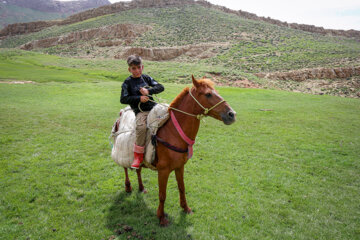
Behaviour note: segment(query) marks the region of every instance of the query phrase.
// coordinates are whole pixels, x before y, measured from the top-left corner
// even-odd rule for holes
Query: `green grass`
[[[100,60],[94,61],[88,61],[73,59],[66,60],[61,57],[17,50],[0,50],[0,80],[18,79],[23,80],[27,80],[39,82],[49,82],[53,81],[68,82],[89,81],[93,82],[111,80],[124,80],[128,75],[123,61],[115,62],[113,61],[112,66],[115,71],[109,72],[110,68],[105,69],[106,62]]]
[[[68,58],[44,54],[12,49],[0,49],[0,80],[18,79],[31,81],[44,82],[50,82],[54,81],[65,82],[82,82],[86,81],[91,82],[107,81],[109,80],[122,81],[129,76],[128,67],[126,61],[122,60],[102,59],[84,59]],[[215,71],[221,71],[221,67],[215,67],[203,64],[180,63],[174,64],[170,62],[160,62],[144,61],[146,73],[152,76],[156,76],[156,80],[163,82],[184,83],[193,74],[199,77],[205,75],[209,75],[208,72]]]
[[[128,224],[145,239],[358,239],[360,215],[359,195],[360,185],[359,168],[360,144],[360,100],[326,96],[318,96],[270,90],[219,87],[218,91],[237,112],[237,122],[229,126],[209,118],[201,125],[194,151],[194,157],[185,165],[185,181],[188,204],[194,211],[193,215],[184,215],[179,206],[178,192],[174,174],[170,175],[165,208],[172,224],[167,228],[159,228],[156,216],[158,201],[157,173],[146,169],[142,172],[144,184],[149,191],[146,195],[135,192],[127,195],[124,191],[124,171],[111,160],[108,139],[111,127],[121,107],[119,100],[121,82],[107,79],[96,81],[80,74],[85,61],[46,56],[49,64],[77,65],[80,70],[60,70],[80,75],[67,79],[73,83],[68,85],[61,79],[41,79],[35,84],[16,85],[0,84],[0,126],[1,130],[0,175],[0,239],[108,239],[119,228],[116,224]],[[12,77],[20,80],[27,79],[29,75],[40,76],[41,72],[33,67],[24,71],[26,56],[13,54],[12,59],[22,59],[16,69],[18,73]],[[165,83],[166,91],[159,95],[169,103],[185,85]],[[5,79],[10,71],[6,65],[0,65],[0,76]],[[137,188],[136,173],[130,172],[133,188]],[[49,75],[59,75],[59,69],[48,68]],[[129,234],[121,234],[117,239],[126,239]],[[269,108],[273,111],[259,111]]]

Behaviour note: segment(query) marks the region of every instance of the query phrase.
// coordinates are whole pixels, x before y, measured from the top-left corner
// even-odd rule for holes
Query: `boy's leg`
[[[143,160],[146,140],[146,136],[147,128],[146,124],[147,118],[149,112],[141,112],[136,115],[136,141],[134,147],[134,161],[131,167],[134,168],[138,169]]]
[[[140,146],[144,146],[146,142],[146,134],[147,128],[146,124],[147,120],[147,115],[148,117],[149,112],[141,112],[136,115],[136,145]]]

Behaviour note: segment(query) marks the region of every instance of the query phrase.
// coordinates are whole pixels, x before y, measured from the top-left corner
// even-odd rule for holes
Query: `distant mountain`
[[[49,12],[64,13],[68,14],[82,11],[87,9],[99,7],[105,5],[112,4],[107,0],[85,0],[69,1],[65,2],[52,0],[2,0],[8,3],[14,5],[44,12]]]
[[[63,2],[51,0],[0,0],[0,27],[4,27],[9,24],[21,22],[27,22],[43,20],[48,20],[64,18],[68,17],[70,15],[93,8],[111,4],[108,0],[83,0]]]

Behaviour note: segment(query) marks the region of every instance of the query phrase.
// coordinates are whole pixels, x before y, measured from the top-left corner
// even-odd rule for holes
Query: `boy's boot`
[[[144,148],[143,146],[139,146],[135,144],[134,145],[134,160],[131,166],[131,168],[138,169],[139,169],[140,165],[143,161],[144,153]]]

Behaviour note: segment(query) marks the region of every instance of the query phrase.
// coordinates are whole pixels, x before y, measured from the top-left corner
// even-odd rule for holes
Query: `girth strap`
[[[155,140],[159,142],[169,149],[174,151],[176,152],[183,153],[187,153],[188,151],[188,149],[182,149],[172,145],[155,135],[153,135],[152,142],[153,145],[156,146],[156,142],[153,140]],[[153,143],[155,142],[155,144]]]

